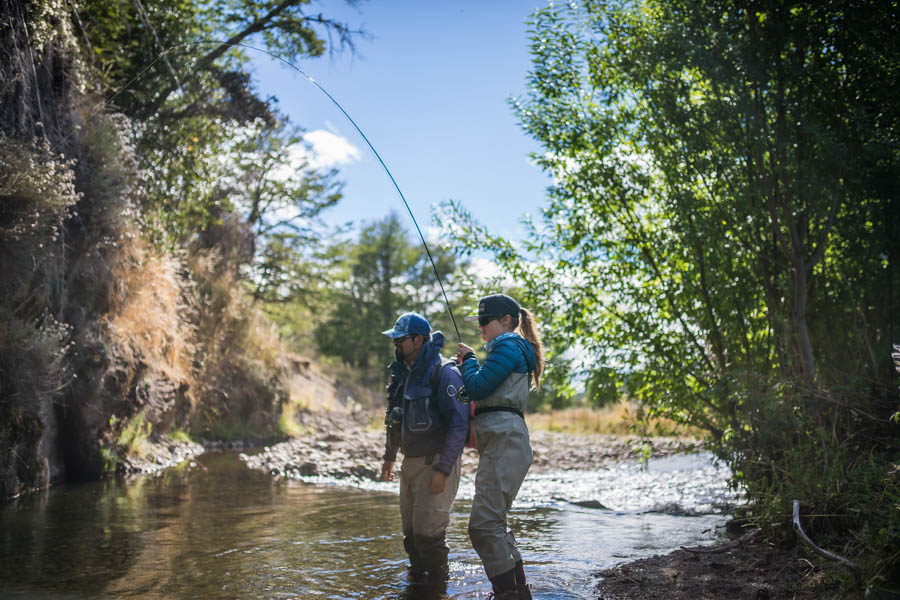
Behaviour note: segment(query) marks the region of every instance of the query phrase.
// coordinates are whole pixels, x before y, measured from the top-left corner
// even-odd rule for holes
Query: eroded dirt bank
[[[665,555],[638,560],[598,572],[600,580],[597,588],[598,600],[798,600],[829,599],[860,600],[862,595],[842,595],[834,580],[807,558],[803,550],[796,546],[779,547],[764,541],[745,544],[721,553],[695,553],[680,549]]]

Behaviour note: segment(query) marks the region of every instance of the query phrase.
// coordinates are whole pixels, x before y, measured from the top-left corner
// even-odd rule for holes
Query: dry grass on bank
[[[135,237],[122,247],[111,270],[110,311],[105,319],[109,326],[115,348],[113,353],[130,364],[142,361],[177,384],[187,383],[191,377],[191,362],[194,350],[189,341],[193,336],[192,328],[185,318],[185,308],[182,301],[184,290],[178,274],[181,265],[174,257],[155,251],[145,241]]]
[[[643,424],[639,422],[637,406],[624,402],[603,409],[573,408],[543,412],[531,412],[526,414],[526,421],[529,429],[571,434],[641,435],[702,439],[705,433],[697,428],[683,426],[667,419],[651,419]],[[385,413],[382,407],[371,408],[366,430],[380,430],[384,428]]]
[[[680,425],[670,420],[657,418],[640,421],[638,407],[625,401],[602,409],[576,408],[543,412],[527,413],[526,418],[529,429],[575,434],[591,434],[640,435],[699,438],[703,438],[703,432],[698,429]]]

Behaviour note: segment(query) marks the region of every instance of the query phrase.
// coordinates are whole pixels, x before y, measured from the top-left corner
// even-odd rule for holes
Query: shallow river
[[[208,453],[191,465],[123,483],[114,481],[62,486],[21,499],[0,510],[0,599],[187,598],[412,598],[429,596],[406,587],[395,483],[276,480],[261,472],[248,470],[235,453]],[[716,542],[726,517],[721,506],[737,500],[725,483],[726,469],[713,466],[704,454],[652,460],[643,467],[630,463],[597,472],[529,475],[513,508],[510,520],[525,559],[535,599],[593,598],[596,570],[647,555],[665,553],[679,546]],[[490,588],[466,536],[466,522],[473,491],[471,481],[463,480],[447,536],[451,547],[451,579],[443,598],[485,598]],[[587,508],[575,502],[595,500],[607,508]]]

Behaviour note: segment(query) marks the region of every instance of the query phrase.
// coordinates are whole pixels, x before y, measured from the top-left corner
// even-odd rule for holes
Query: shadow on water
[[[404,577],[405,557],[399,535],[400,524],[396,493],[390,488],[370,489],[274,480],[266,474],[247,469],[233,453],[200,456],[195,465],[127,482],[112,481],[61,487],[27,497],[0,510],[0,598],[98,598],[470,598],[485,597],[490,588],[465,534],[471,495],[464,484],[448,531],[452,574],[446,590],[409,587]],[[666,552],[679,545],[715,540],[715,527],[725,521],[723,515],[679,516],[635,510],[596,510],[575,505],[565,500],[537,501],[537,495],[554,493],[554,485],[573,489],[564,474],[554,478],[536,478],[512,512],[511,521],[526,559],[536,599],[592,598],[593,573],[600,568],[642,556]]]

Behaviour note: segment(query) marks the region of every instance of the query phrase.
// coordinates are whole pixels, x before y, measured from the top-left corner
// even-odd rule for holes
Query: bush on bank
[[[899,589],[897,567],[900,563],[900,452],[897,441],[900,426],[896,418],[896,390],[872,388],[865,391],[811,392],[800,387],[785,385],[775,394],[748,399],[745,405],[747,427],[727,433],[717,452],[732,464],[736,484],[743,486],[752,502],[748,513],[775,539],[792,542],[795,538],[791,526],[793,500],[799,500],[802,528],[818,546],[858,563],[858,573],[847,570],[806,548],[810,559],[827,568],[849,588]]]

